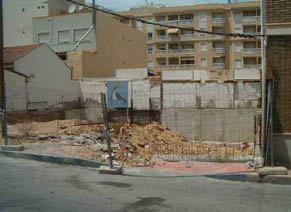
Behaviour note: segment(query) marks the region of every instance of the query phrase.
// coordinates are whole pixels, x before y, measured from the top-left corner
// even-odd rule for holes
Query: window
[[[23,8],[22,11],[25,12],[25,8]]]
[[[207,67],[207,58],[200,58],[200,66],[203,67]]]
[[[142,31],[142,22],[138,21],[136,21],[136,26],[137,30]]]
[[[153,54],[153,46],[151,45],[149,46],[148,47],[148,54]]]
[[[206,12],[201,12],[199,13],[200,21],[201,22],[206,22],[207,15]]]
[[[145,25],[147,26],[147,32],[153,32],[153,25],[149,24]],[[152,18],[148,18],[147,21],[149,22],[153,22],[153,19]]]
[[[200,36],[202,37],[206,36],[206,34],[202,32],[200,32]],[[201,31],[206,31],[206,28],[200,28]]]
[[[236,42],[234,43],[235,47],[235,52],[241,52],[243,47],[241,42]]]
[[[152,68],[153,66],[153,62],[154,61],[150,60],[147,62],[147,66],[148,68]]]
[[[152,40],[153,36],[153,34],[154,33],[150,32],[148,34],[148,40]]]
[[[61,30],[63,31],[58,31],[58,42],[59,44],[64,43],[70,43],[71,39],[71,35],[70,30]]]
[[[50,35],[49,32],[45,32],[43,33],[38,33],[38,43],[49,43],[50,39]]]
[[[74,41],[76,42],[80,41],[83,36],[88,32],[89,28],[86,28],[82,29],[74,29]],[[87,37],[83,40],[87,41],[91,39],[90,38],[88,34]]]
[[[235,59],[235,68],[239,69],[242,68],[242,60],[240,59]]]
[[[204,43],[200,43],[200,51],[207,51],[207,43],[203,42]]]

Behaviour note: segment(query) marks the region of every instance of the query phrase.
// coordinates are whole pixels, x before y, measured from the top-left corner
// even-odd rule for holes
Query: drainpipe
[[[261,155],[264,161],[266,156],[265,154],[266,134],[266,37],[262,36],[261,39],[261,43],[262,67],[262,119],[261,128],[262,132],[261,143]],[[261,4],[261,35],[266,35],[266,15],[265,0],[261,0],[260,2]]]

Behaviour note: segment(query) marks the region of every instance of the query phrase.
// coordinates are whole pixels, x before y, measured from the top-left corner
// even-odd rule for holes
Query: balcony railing
[[[213,63],[214,67],[219,68],[217,69],[221,69],[225,68],[225,64],[223,63],[214,63],[214,65]]]
[[[166,51],[167,50],[157,50],[156,52],[157,56],[165,55]]]
[[[169,55],[179,54],[180,50],[178,49],[169,49],[168,52]]]
[[[168,69],[179,69],[180,67],[180,65],[178,64],[169,64],[168,67]]]
[[[168,36],[168,40],[171,41],[179,41],[180,40],[180,36],[176,35],[172,36],[174,35],[170,36]]]
[[[194,69],[195,68],[195,64],[181,64],[181,68],[184,69]]]
[[[158,21],[157,22],[157,23],[165,25],[167,24],[167,21],[165,20],[160,20]]]
[[[213,52],[218,54],[222,54],[225,53],[225,49],[223,48],[213,48]]]
[[[247,22],[255,22],[260,21],[260,16],[244,16],[246,17],[242,17],[242,22],[246,23]]]
[[[166,36],[164,35],[160,36],[157,36],[157,41],[165,41],[166,40]]]
[[[220,40],[218,39],[224,39],[224,36],[222,35],[217,35],[215,34],[212,36],[213,38],[214,39]],[[224,33],[222,32],[216,32],[219,33]]]
[[[175,26],[179,25],[179,20],[169,20],[168,23],[168,25],[172,25]]]
[[[194,38],[194,34],[183,34],[185,35],[181,35],[180,37],[182,41],[184,41],[193,40]]]
[[[261,52],[261,48],[243,48],[243,53],[246,54],[259,54]]]
[[[167,68],[167,65],[157,65],[156,67],[159,69],[164,70]]]
[[[225,19],[223,18],[213,18],[212,21],[213,24],[224,24],[225,23]]]
[[[181,49],[180,52],[182,54],[193,54],[194,53],[194,49]]]
[[[243,68],[248,69],[260,69],[261,67],[261,65],[259,64],[245,64],[244,63]]]
[[[189,25],[194,24],[194,20],[193,19],[189,19],[185,20],[187,19],[183,20],[184,19],[180,20],[180,24],[183,25]]]
[[[261,33],[262,32],[250,31],[243,31],[244,34],[251,35],[260,35]]]

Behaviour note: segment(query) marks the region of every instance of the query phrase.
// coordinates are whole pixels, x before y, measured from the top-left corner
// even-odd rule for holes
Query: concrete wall
[[[169,108],[167,109],[163,109],[162,114],[161,120],[163,125],[167,125],[172,131],[176,131],[181,133],[187,138],[194,141],[206,141],[229,142],[254,142],[255,136],[254,137],[255,131],[254,129],[256,109],[198,109],[174,108]]]
[[[46,45],[42,43],[42,45],[28,53],[28,54],[16,60],[14,64],[15,70],[28,76],[30,76],[27,86],[28,91],[28,95],[29,109],[34,109],[34,107],[47,107],[56,106],[65,102],[69,102],[77,100],[80,94],[78,90],[78,86],[71,80],[71,72],[64,62],[60,60],[58,56]]]

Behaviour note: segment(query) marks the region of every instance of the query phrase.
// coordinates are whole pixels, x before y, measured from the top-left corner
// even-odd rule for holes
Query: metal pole
[[[2,138],[4,138],[4,144],[6,145],[8,144],[7,133],[6,113],[6,104],[5,87],[4,68],[4,40],[3,21],[3,0],[0,0],[0,81],[1,83],[0,90],[1,109],[2,121]]]
[[[265,152],[266,132],[266,38],[267,37],[263,36],[261,38],[261,42],[262,66],[262,124],[261,128],[262,132],[261,141],[261,153],[264,160],[265,158]],[[266,35],[266,29],[265,20],[266,16],[265,7],[265,0],[261,0],[261,35]]]
[[[92,11],[92,23],[94,27],[95,31],[96,29],[96,15],[95,4],[95,0],[93,0],[92,4],[93,2],[93,7],[94,9]]]

